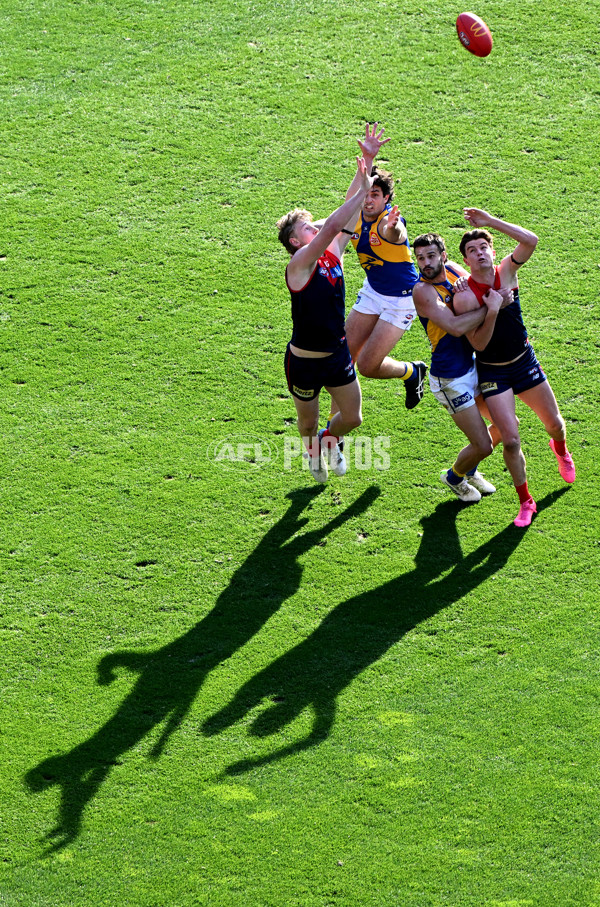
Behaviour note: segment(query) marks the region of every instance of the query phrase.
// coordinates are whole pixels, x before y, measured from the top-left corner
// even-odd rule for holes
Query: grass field
[[[0,905],[110,907],[600,907],[598,593],[600,496],[596,479],[600,256],[598,151],[600,10],[597,0],[558,7],[544,0],[487,0],[474,9],[494,31],[494,50],[485,61],[470,56],[455,38],[456,4],[403,6],[380,0],[209,2],[6,0],[0,6],[2,239],[0,246],[0,366],[2,431],[0,618]],[[563,486],[540,421],[519,408],[530,485],[540,511],[529,531],[515,530],[516,496],[498,450],[484,468],[499,491],[476,506],[463,509],[438,482],[461,446],[458,432],[430,394],[407,414],[401,387],[363,380],[364,420],[346,477],[317,488],[297,457],[286,460],[296,417],[283,377],[283,354],[290,332],[289,302],[274,222],[296,204],[322,217],[340,203],[354,170],[358,136],[375,119],[386,127],[385,161],[400,180],[396,195],[412,236],[430,229],[441,231],[456,258],[464,205],[483,207],[540,235],[538,250],[519,278],[531,340],[559,399],[579,477],[574,487]],[[396,349],[401,358],[428,358],[425,334],[417,325]],[[217,454],[260,439],[271,460],[234,461]],[[348,305],[363,280],[357,261],[346,255]],[[498,236],[500,255],[512,247]]]

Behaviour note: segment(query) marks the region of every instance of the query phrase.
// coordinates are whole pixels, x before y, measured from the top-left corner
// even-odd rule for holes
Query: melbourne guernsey
[[[343,272],[341,262],[328,248],[317,262],[314,270],[304,287],[297,292],[290,288],[286,273],[286,282],[290,291],[293,327],[291,343],[301,349],[318,352],[335,352],[345,340],[345,289]]]
[[[529,344],[527,330],[523,321],[518,287],[513,290],[513,303],[499,310],[491,339],[485,349],[476,353],[477,361],[488,364],[492,364],[510,362],[522,355],[526,350]],[[490,289],[489,285],[478,283],[470,276],[468,280],[469,286],[477,298],[480,306],[484,305],[483,297]],[[496,266],[493,289],[498,290],[502,286],[498,269]]]

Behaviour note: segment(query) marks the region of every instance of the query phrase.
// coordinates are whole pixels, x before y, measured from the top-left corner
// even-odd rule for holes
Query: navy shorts
[[[544,382],[547,378],[535,355],[532,347],[528,345],[525,353],[514,362],[507,365],[488,365],[477,362],[480,388],[484,399],[512,389],[516,396]]]
[[[307,401],[315,399],[323,387],[338,387],[350,384],[356,379],[356,372],[345,340],[339,349],[328,357],[310,358],[298,357],[291,352],[288,344],[285,355],[285,369],[288,386],[291,394],[298,399]]]

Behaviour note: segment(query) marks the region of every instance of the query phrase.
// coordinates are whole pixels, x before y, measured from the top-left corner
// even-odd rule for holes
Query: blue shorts
[[[488,365],[477,362],[477,367],[481,392],[484,398],[497,395],[511,389],[516,396],[544,382],[547,378],[536,357],[532,347],[528,345],[524,354],[514,362],[507,365]]]
[[[291,394],[298,399],[307,401],[315,399],[323,387],[338,387],[350,384],[356,379],[356,372],[345,340],[339,349],[328,357],[310,358],[298,357],[291,352],[288,344],[285,355],[285,369],[288,386]]]

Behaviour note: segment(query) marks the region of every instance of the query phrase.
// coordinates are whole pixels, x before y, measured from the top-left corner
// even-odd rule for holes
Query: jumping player
[[[367,168],[375,178],[371,189],[366,197],[352,236],[352,242],[366,275],[356,302],[348,316],[346,328],[349,348],[358,370],[364,377],[380,379],[399,378],[405,382],[406,397],[405,404],[408,409],[415,407],[422,398],[427,367],[423,361],[410,362],[398,361],[388,355],[406,331],[410,329],[416,314],[412,299],[412,289],[418,278],[412,259],[405,221],[396,205],[392,205],[394,182],[389,174],[372,168],[374,159],[382,146],[389,141],[376,124],[366,126],[364,140],[359,143]],[[354,192],[356,187],[353,183],[350,187],[347,198]]]
[[[328,475],[327,463],[323,455],[324,448],[333,472],[342,476],[346,470],[346,462],[338,444],[339,437],[362,424],[361,392],[346,340],[345,327],[345,292],[342,259],[351,231],[346,228],[354,222],[373,181],[364,159],[357,159],[357,174],[352,184],[355,188],[354,194],[329,216],[320,228],[314,224],[310,211],[297,208],[278,220],[279,239],[291,256],[286,269],[286,282],[291,295],[293,330],[285,355],[285,367],[288,384],[297,411],[298,429],[309,455],[309,469],[317,482],[326,482]],[[328,391],[338,410],[325,432],[318,433],[319,395],[323,386]]]
[[[528,489],[525,460],[522,450],[515,408],[515,396],[519,398],[537,414],[550,437],[549,446],[557,458],[560,475],[568,484],[575,481],[575,466],[566,446],[566,429],[553,392],[529,342],[521,311],[517,273],[520,267],[528,261],[536,247],[538,238],[533,232],[495,217],[480,208],[464,208],[465,220],[474,228],[463,235],[459,249],[471,273],[468,281],[469,289],[455,297],[455,312],[462,313],[478,308],[490,287],[513,289],[513,302],[501,310],[489,331],[477,329],[467,335],[475,350],[481,390],[494,423],[500,434],[503,445],[505,462],[513,480],[520,502],[519,512],[513,523],[520,527],[529,526],[536,511],[536,504]],[[497,230],[517,242],[517,247],[496,266],[492,235],[487,228]]]
[[[450,415],[469,442],[459,453],[453,466],[441,473],[440,479],[465,503],[475,503],[481,499],[481,494],[492,494],[497,489],[478,472],[478,463],[490,454],[493,448],[492,436],[481,416],[490,417],[480,392],[473,351],[465,336],[467,332],[475,332],[495,322],[503,296],[489,288],[483,307],[460,315],[453,313],[452,301],[455,287],[460,279],[468,276],[464,268],[448,259],[444,241],[438,233],[427,233],[416,238],[412,244],[421,276],[413,289],[413,300],[419,317],[429,340],[432,352],[429,380],[431,392]]]

